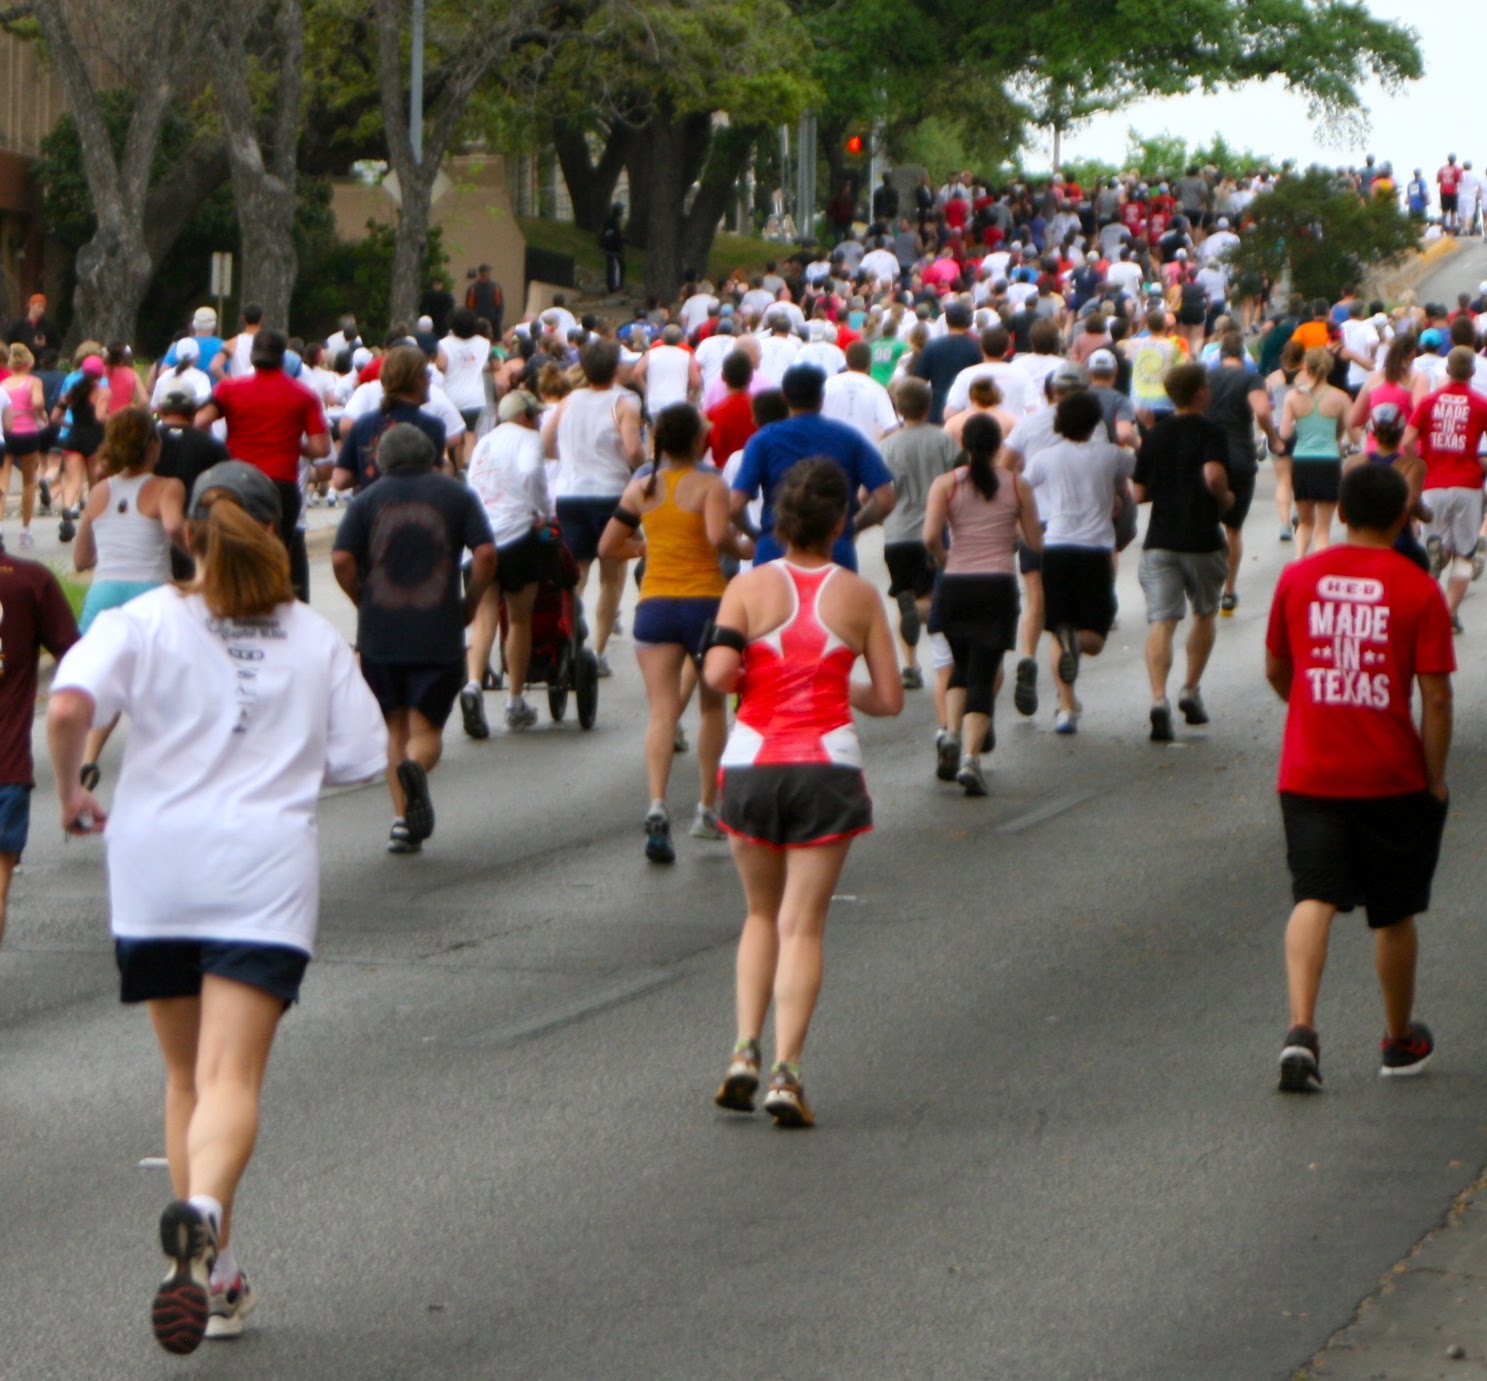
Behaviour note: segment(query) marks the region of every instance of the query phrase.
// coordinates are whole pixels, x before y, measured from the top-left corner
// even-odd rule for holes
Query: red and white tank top
[[[743,654],[738,716],[722,756],[722,767],[815,764],[861,768],[862,758],[849,700],[849,675],[858,655],[824,625],[820,616],[821,593],[840,568],[832,563],[816,569],[801,568],[781,559],[767,563],[789,582],[794,605],[790,618],[771,632],[748,643]]]

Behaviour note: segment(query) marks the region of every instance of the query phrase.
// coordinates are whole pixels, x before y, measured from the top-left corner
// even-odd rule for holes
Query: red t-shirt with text
[[[1363,799],[1423,791],[1427,785],[1423,744],[1411,713],[1415,676],[1455,672],[1450,616],[1438,584],[1410,560],[1393,551],[1340,544],[1284,568],[1276,589],[1267,634],[1267,651],[1292,663],[1293,673],[1279,769],[1279,791],[1322,797]]]
[[[1459,166],[1447,164],[1441,167],[1437,175],[1437,181],[1443,194],[1449,195],[1457,193],[1462,174]]]
[[[1423,489],[1458,488],[1478,489],[1483,485],[1483,472],[1479,457],[1480,441],[1487,428],[1487,397],[1461,382],[1452,382],[1421,400],[1411,418],[1411,425],[1418,433],[1419,453],[1427,468]]]

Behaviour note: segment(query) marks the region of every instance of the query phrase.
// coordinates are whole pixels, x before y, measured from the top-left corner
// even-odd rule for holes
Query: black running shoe
[[[1178,707],[1188,725],[1196,726],[1209,724],[1209,717],[1198,688],[1184,688],[1178,697]]]
[[[670,835],[670,819],[663,811],[654,811],[647,814],[644,825],[646,835],[645,854],[648,860],[655,863],[670,864],[675,862],[675,850]]]
[[[208,1218],[188,1202],[179,1199],[168,1206],[160,1218],[160,1245],[171,1265],[155,1296],[152,1309],[152,1327],[156,1340],[166,1351],[182,1355],[194,1352],[205,1336],[209,1315],[209,1276],[216,1254],[216,1230]]]
[[[480,688],[474,685],[468,685],[460,692],[459,699],[465,733],[473,739],[482,740],[489,738],[490,731],[485,712],[483,694]]]
[[[1165,699],[1153,705],[1150,711],[1150,741],[1159,743],[1172,742],[1174,738],[1171,709],[1169,704]]]
[[[1221,596],[1220,607],[1220,614],[1225,617],[1232,617],[1237,609],[1238,599],[1237,592],[1226,592]]]
[[[917,666],[903,668],[901,674],[902,687],[906,690],[915,690],[923,688],[923,678],[921,670]]]
[[[1421,1073],[1432,1057],[1434,1050],[1433,1034],[1423,1022],[1411,1022],[1408,1036],[1397,1039],[1386,1037],[1381,1042],[1382,1059],[1380,1073],[1383,1077],[1411,1077]]]
[[[70,511],[65,511],[59,524],[58,541],[65,544],[72,541],[77,530]]]
[[[418,844],[432,836],[435,825],[435,815],[429,791],[426,770],[413,759],[406,759],[398,765],[396,772],[405,797],[404,816],[410,841]]]
[[[50,481],[43,477],[38,483],[40,502],[40,509],[43,514],[50,515],[52,507],[52,499]]]
[[[1022,657],[1017,664],[1013,697],[1015,707],[1019,714],[1030,717],[1036,714],[1038,706],[1037,683],[1037,663],[1033,657]]]
[[[1058,674],[1063,683],[1070,686],[1074,685],[1078,677],[1080,655],[1077,632],[1072,626],[1062,625],[1056,631],[1055,635],[1061,650],[1058,665]]]
[[[958,736],[944,729],[937,731],[936,742],[936,754],[937,758],[936,775],[937,779],[943,782],[952,782],[956,780],[960,757],[960,742]]]
[[[1295,1025],[1287,1032],[1280,1059],[1279,1091],[1303,1093],[1320,1090],[1322,1083],[1319,1060],[1319,1039],[1314,1029],[1301,1025]]]

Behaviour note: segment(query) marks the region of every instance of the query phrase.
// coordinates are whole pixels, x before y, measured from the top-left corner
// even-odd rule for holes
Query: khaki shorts
[[[1227,551],[1221,550],[1205,553],[1191,553],[1157,549],[1144,549],[1140,559],[1139,578],[1146,601],[1148,623],[1178,621],[1185,617],[1189,606],[1196,617],[1211,617],[1216,614],[1228,568]]]
[[[1423,493],[1423,500],[1432,513],[1432,519],[1426,526],[1427,537],[1438,537],[1444,550],[1450,555],[1468,559],[1474,552],[1482,523],[1484,500],[1481,488],[1452,487],[1431,489]]]

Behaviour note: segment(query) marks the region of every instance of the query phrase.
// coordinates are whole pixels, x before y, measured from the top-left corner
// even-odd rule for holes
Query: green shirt
[[[871,355],[870,376],[881,385],[887,387],[892,381],[898,361],[908,348],[908,343],[896,336],[884,336],[871,343]]]

